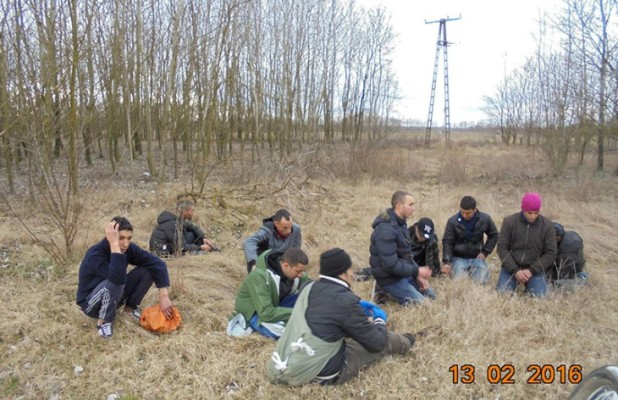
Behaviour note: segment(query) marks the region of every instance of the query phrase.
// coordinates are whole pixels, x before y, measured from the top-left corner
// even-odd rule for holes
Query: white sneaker
[[[97,329],[98,335],[102,338],[108,338],[112,337],[113,331],[111,322],[106,322],[101,325],[97,325]]]

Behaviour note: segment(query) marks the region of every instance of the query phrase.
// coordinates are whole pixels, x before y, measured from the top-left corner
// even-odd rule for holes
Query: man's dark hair
[[[404,202],[406,197],[408,196],[412,196],[412,194],[406,191],[403,191],[399,190],[401,191],[396,191],[392,196],[391,200],[391,204],[392,208],[395,208],[397,204],[403,203]]]
[[[560,239],[563,239],[565,235],[565,230],[562,224],[558,223],[554,223],[555,233],[557,237],[560,237]]]
[[[132,231],[133,231],[133,227],[132,225],[127,218],[120,216],[116,216],[111,220],[116,222],[118,226],[118,230],[121,231],[125,230]]]
[[[460,208],[464,210],[467,210],[476,209],[477,205],[476,200],[471,196],[465,196],[461,199],[460,204]]]
[[[292,266],[295,266],[299,264],[307,265],[309,263],[308,256],[300,248],[296,248],[292,247],[285,251],[281,257],[281,262],[286,262]]]
[[[284,219],[289,221],[291,219],[291,215],[288,210],[284,209],[280,209],[275,213],[274,217],[274,221],[278,221],[278,222]]]
[[[194,202],[190,200],[182,200],[177,203],[177,212],[180,213],[181,213],[186,210],[190,209],[194,207]]]

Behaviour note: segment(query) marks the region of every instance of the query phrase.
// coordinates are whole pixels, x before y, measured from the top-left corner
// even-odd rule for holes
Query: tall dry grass
[[[184,324],[178,332],[161,336],[150,334],[126,319],[118,318],[112,340],[100,340],[96,335],[93,321],[84,316],[74,303],[78,263],[58,270],[31,238],[22,232],[5,212],[0,221],[0,278],[2,285],[0,300],[5,312],[0,323],[0,397],[10,399],[104,399],[113,394],[125,399],[253,398],[328,399],[564,399],[573,388],[572,383],[528,384],[530,365],[582,365],[584,374],[603,364],[618,363],[618,281],[613,263],[618,257],[615,235],[618,225],[615,218],[618,190],[615,179],[594,175],[585,177],[574,169],[562,180],[552,179],[541,153],[518,147],[509,148],[465,138],[447,153],[439,143],[428,149],[405,147],[405,139],[352,149],[344,145],[303,151],[292,161],[270,161],[262,165],[224,166],[212,176],[208,192],[196,200],[199,223],[222,249],[221,253],[167,259],[172,281],[172,300],[182,313]],[[438,300],[410,309],[387,303],[390,320],[397,331],[414,332],[431,326],[426,336],[419,337],[413,352],[405,357],[389,357],[361,373],[360,377],[341,387],[310,386],[290,388],[269,384],[264,367],[274,347],[274,342],[256,335],[237,340],[224,335],[227,318],[233,308],[235,293],[246,273],[241,241],[259,227],[261,219],[282,207],[288,207],[303,230],[303,246],[310,256],[309,276],[317,277],[319,253],[337,245],[348,250],[356,267],[366,266],[372,221],[397,189],[408,189],[418,200],[414,219],[431,216],[441,237],[447,218],[456,212],[461,196],[474,195],[481,210],[490,213],[499,227],[504,217],[516,211],[523,191],[539,191],[544,199],[543,213],[583,236],[591,285],[574,294],[554,293],[542,301],[522,295],[500,296],[493,291],[500,265],[494,252],[489,258],[493,286],[479,287],[467,281],[433,280]],[[164,209],[173,210],[177,195],[190,191],[190,185],[183,179],[159,185],[147,181],[134,186],[101,181],[75,243],[78,254],[103,237],[104,223],[117,213],[127,216],[135,226],[134,241],[145,247],[157,216]],[[515,384],[490,384],[486,375],[490,365],[513,365]],[[473,365],[476,369],[474,384],[453,383],[451,366]],[[354,290],[363,298],[370,297],[372,281],[355,283]],[[27,204],[15,204],[36,224],[38,210],[28,210]],[[151,289],[143,305],[156,303],[157,292]]]

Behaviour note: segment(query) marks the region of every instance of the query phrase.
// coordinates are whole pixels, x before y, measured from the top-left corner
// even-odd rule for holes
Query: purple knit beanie
[[[524,195],[522,199],[521,206],[521,210],[525,212],[536,211],[540,211],[542,203],[541,198],[539,194],[535,192],[529,192]]]

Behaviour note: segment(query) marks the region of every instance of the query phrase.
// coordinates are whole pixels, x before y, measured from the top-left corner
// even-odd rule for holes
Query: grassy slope
[[[527,384],[529,365],[583,365],[584,374],[603,364],[618,363],[618,279],[613,265],[618,255],[615,213],[618,195],[615,178],[568,177],[558,181],[547,177],[541,155],[525,150],[461,142],[459,150],[446,158],[441,150],[409,150],[402,146],[392,154],[388,148],[360,149],[317,160],[321,168],[307,181],[296,177],[283,191],[258,199],[255,194],[269,192],[268,182],[281,182],[281,173],[262,166],[253,173],[225,170],[213,180],[208,195],[197,204],[200,222],[224,251],[206,256],[191,256],[169,260],[174,303],[182,313],[184,324],[180,331],[166,336],[152,335],[122,318],[116,324],[114,338],[106,341],[96,337],[94,322],[83,316],[74,303],[79,260],[64,268],[51,266],[44,254],[9,216],[0,219],[0,236],[3,252],[0,299],[4,312],[0,324],[0,398],[104,399],[113,392],[128,399],[204,398],[413,399],[417,398],[476,399],[564,399],[571,390],[572,384]],[[387,204],[394,189],[406,188],[417,197],[416,218],[431,216],[441,237],[446,219],[456,211],[460,197],[469,193],[477,198],[481,210],[490,213],[499,227],[503,217],[516,211],[523,191],[540,191],[544,199],[543,213],[583,235],[592,285],[573,295],[554,293],[544,301],[521,296],[498,296],[491,287],[477,287],[466,281],[434,280],[439,299],[432,303],[405,309],[389,303],[386,308],[397,331],[416,331],[432,325],[435,329],[420,339],[411,355],[385,359],[342,387],[318,387],[287,388],[271,385],[265,377],[265,363],[274,347],[273,342],[255,335],[242,339],[229,339],[224,332],[228,314],[232,311],[235,292],[246,273],[241,247],[242,239],[257,229],[261,218],[281,207],[289,208],[303,229],[304,246],[310,257],[309,275],[317,277],[319,253],[336,245],[349,251],[356,266],[366,266],[371,221]],[[158,212],[173,205],[176,194],[187,190],[187,181],[163,184],[145,183],[124,190],[100,180],[76,243],[79,254],[103,235],[104,223],[114,214],[125,214],[135,225],[135,242],[145,247]],[[485,374],[490,364],[510,364],[515,368],[514,385],[490,385]],[[476,367],[475,384],[453,384],[449,366],[468,364]],[[372,282],[355,283],[354,289],[362,298],[370,297]],[[499,265],[495,252],[490,258],[494,285]],[[153,289],[143,302],[148,306],[157,300]],[[30,216],[32,223],[43,217],[35,209]],[[255,181],[264,182],[253,191]],[[76,365],[84,372],[75,374]]]

